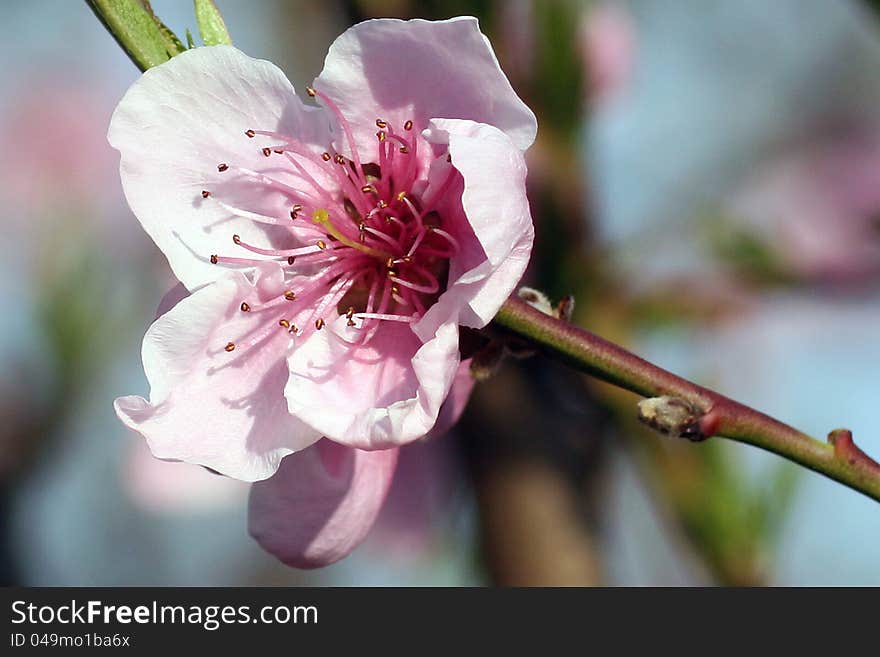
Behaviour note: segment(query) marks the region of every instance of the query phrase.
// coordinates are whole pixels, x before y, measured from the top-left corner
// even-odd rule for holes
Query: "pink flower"
[[[251,489],[251,530],[264,547],[289,564],[314,567],[341,558],[363,539],[382,505],[395,468],[398,447],[430,433],[449,396],[443,415],[454,416],[463,408],[470,385],[459,357],[458,325],[481,328],[489,322],[520,279],[531,252],[533,229],[526,197],[523,153],[536,136],[535,116],[513,92],[475,18],[458,18],[442,22],[374,20],[352,27],[332,44],[323,71],[308,91],[320,107],[302,102],[279,68],[224,46],[193,49],[146,73],[125,95],[111,121],[109,140],[121,153],[121,177],[128,202],[189,293],[152,324],[142,345],[144,366],[151,388],[149,401],[133,396],[116,399],[116,411],[125,424],[145,437],[155,457],[201,464],[231,477],[260,482]],[[465,395],[450,390],[464,378]]]

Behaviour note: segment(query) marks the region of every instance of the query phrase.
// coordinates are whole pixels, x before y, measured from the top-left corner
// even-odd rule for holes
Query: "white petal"
[[[230,46],[194,48],[145,73],[126,93],[113,115],[108,135],[110,143],[121,152],[120,172],[127,202],[146,230],[166,256],[173,272],[191,290],[224,274],[224,270],[210,264],[211,254],[245,256],[245,252],[233,252],[232,235],[237,233],[259,247],[273,244],[272,235],[251,221],[234,217],[213,198],[202,199],[202,190],[214,193],[226,186],[225,199],[244,209],[280,217],[286,216],[284,196],[276,192],[270,193],[255,183],[235,183],[235,171],[218,172],[219,163],[259,170],[270,165],[260,150],[267,140],[249,139],[244,132],[250,129],[279,131],[311,144],[329,143],[327,118],[322,110],[305,108],[282,71],[269,62],[253,59]]]
[[[128,427],[145,437],[155,457],[204,465],[232,477],[249,481],[264,479],[272,475],[285,455],[303,448],[317,440],[321,435],[288,413],[283,391],[287,378],[286,353],[290,337],[264,313],[244,313],[239,308],[244,299],[253,305],[283,290],[281,272],[277,265],[264,265],[255,285],[236,271],[194,292],[153,323],[144,339],[143,352],[144,369],[151,388],[150,401],[133,396],[116,399],[116,412]],[[247,349],[243,342],[267,325],[276,329],[259,343]],[[228,342],[238,343],[234,352],[223,349]]]
[[[285,393],[292,413],[332,440],[361,449],[383,449],[409,442],[427,434],[435,424],[442,404],[447,397],[459,363],[457,324],[449,323],[441,326],[434,337],[423,344],[405,323],[385,321],[366,347],[351,344],[338,335],[345,333],[345,317],[314,334],[303,344],[292,351],[289,360],[290,375]]]
[[[517,147],[524,150],[533,142],[537,129],[535,116],[516,94],[502,70],[488,40],[480,31],[477,20],[472,17],[459,17],[443,21],[381,19],[365,21],[347,30],[331,46],[322,72],[315,82],[315,87],[329,96],[338,106],[355,131],[361,152],[375,151],[375,122],[378,117],[387,120],[396,131],[408,120],[413,120],[417,127],[424,128],[430,118],[463,118],[494,125],[508,134]]]

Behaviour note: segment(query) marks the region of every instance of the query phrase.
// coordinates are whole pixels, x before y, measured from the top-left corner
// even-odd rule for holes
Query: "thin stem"
[[[525,339],[548,354],[598,378],[645,397],[668,396],[683,400],[699,412],[698,425],[703,438],[715,435],[754,445],[777,454],[837,481],[880,502],[880,465],[854,445],[850,431],[832,430],[827,442],[823,442],[762,413],[667,371],[596,335],[543,313],[517,297],[510,297],[494,319],[494,325]]]

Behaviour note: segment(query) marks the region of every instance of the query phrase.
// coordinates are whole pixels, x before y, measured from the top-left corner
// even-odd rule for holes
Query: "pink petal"
[[[267,263],[259,269],[256,285],[236,271],[194,292],[153,323],[145,337],[143,347],[144,370],[151,387],[150,401],[134,396],[118,398],[114,404],[119,418],[130,428],[146,438],[155,457],[204,465],[234,478],[252,481],[269,477],[275,472],[283,456],[312,444],[320,435],[289,414],[283,392],[287,377],[285,357],[290,337],[281,327],[258,344],[247,349],[243,340],[266,326],[266,314],[241,312],[239,305],[246,299],[252,305],[279,294],[283,287],[282,272],[276,264]],[[227,342],[240,343],[234,352],[225,352]]]
[[[439,437],[445,434],[457,423],[465,409],[476,382],[470,373],[471,359],[467,359],[459,364],[449,392],[442,406],[435,425],[426,437],[430,438]]]
[[[349,448],[327,440],[322,440],[309,448],[284,460],[275,476],[252,486],[249,507],[249,531],[262,547],[288,565],[300,568],[312,568],[330,564],[344,557],[362,542],[373,524],[384,502],[394,475],[398,454],[398,449],[366,451]]]
[[[113,114],[108,135],[110,143],[121,152],[120,174],[127,201],[147,232],[165,254],[175,275],[191,290],[224,274],[224,268],[210,264],[210,255],[230,252],[232,235],[238,233],[260,247],[272,246],[271,233],[257,228],[252,221],[235,217],[212,198],[203,199],[201,193],[233,185],[234,170],[218,171],[220,163],[261,170],[268,162],[259,149],[267,144],[244,135],[247,129],[273,130],[296,136],[308,143],[329,143],[327,119],[323,111],[305,108],[282,72],[269,62],[253,59],[229,46],[194,48],[145,73],[128,91]],[[281,194],[270,193],[252,182],[227,191],[227,201],[251,211],[283,218],[288,212]]]
[[[290,375],[285,393],[290,412],[332,440],[360,449],[383,449],[415,440],[427,434],[435,424],[442,404],[448,393],[459,363],[457,326],[453,323],[444,324],[431,339],[424,343],[415,336],[409,325],[401,322],[385,321],[366,346],[348,343],[344,316],[337,321],[316,333],[291,353],[288,361]]]
[[[482,328],[491,320],[522,278],[528,264],[534,239],[534,232],[525,185],[527,171],[523,155],[509,137],[495,127],[462,120],[438,119],[431,122],[429,137],[433,142],[448,143],[453,166],[461,173],[465,184],[458,211],[464,215],[465,228],[458,229],[462,252],[451,259],[448,288],[438,301],[413,328],[419,336],[431,335],[442,322],[457,320],[467,327]],[[447,207],[443,216],[454,216],[454,210]]]
[[[347,30],[331,46],[322,72],[315,82],[315,87],[329,96],[339,107],[356,132],[359,149],[364,152],[375,150],[376,118],[387,120],[396,130],[408,120],[413,120],[417,127],[426,127],[429,119],[437,117],[455,117],[492,124],[507,133],[519,149],[526,149],[533,142],[537,129],[535,116],[516,94],[499,65],[488,39],[480,32],[478,21],[472,17],[459,17],[444,21],[380,19],[363,22]]]

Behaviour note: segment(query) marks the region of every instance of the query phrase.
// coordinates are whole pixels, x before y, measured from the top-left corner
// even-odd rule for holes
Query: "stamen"
[[[217,168],[219,172],[223,172],[227,171],[229,167],[226,163],[220,163]]]
[[[227,352],[232,352],[235,348],[235,344],[232,342],[228,342],[224,349]]]
[[[240,308],[242,312],[249,312],[251,309],[250,305],[246,302],[242,302]]]
[[[409,323],[415,322],[418,318],[413,316],[401,315],[382,313],[369,313],[365,312],[355,314],[354,317],[361,319],[373,319],[389,321],[395,321]],[[355,325],[353,323],[348,325]]]
[[[355,172],[361,182],[366,183],[362,169],[362,165],[356,143],[349,124],[336,104],[324,94],[311,87],[306,89],[310,96],[319,98],[331,111],[335,115],[341,126],[348,142],[355,168]]]

